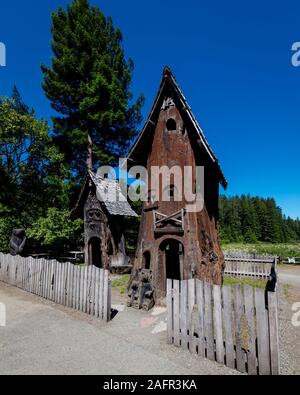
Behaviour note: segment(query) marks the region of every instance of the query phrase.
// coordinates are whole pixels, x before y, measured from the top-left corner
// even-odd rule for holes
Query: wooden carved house
[[[128,264],[128,258],[126,257],[125,246],[123,222],[123,217],[128,216],[137,216],[137,214],[133,211],[125,198],[122,194],[121,189],[117,181],[112,179],[99,177],[89,170],[74,211],[76,215],[84,218],[84,246],[85,264],[99,267],[107,269],[123,266]]]
[[[150,175],[151,166],[180,166],[184,175],[184,166],[192,166],[194,178],[196,166],[204,166],[204,208],[199,212],[190,212],[186,211],[187,203],[184,197],[180,202],[173,199],[175,193],[173,184],[169,184],[170,201],[165,201],[161,196],[152,196],[152,190],[148,191],[149,199],[144,203],[140,226],[134,266],[133,277],[139,271],[149,271],[156,301],[166,296],[166,278],[180,279],[199,278],[219,285],[223,279],[224,258],[221,250],[218,233],[218,209],[219,183],[226,189],[227,183],[217,159],[207,141],[169,67],[164,70],[160,87],[149,116],[144,127],[130,151],[128,157],[128,166],[142,165],[147,168]]]

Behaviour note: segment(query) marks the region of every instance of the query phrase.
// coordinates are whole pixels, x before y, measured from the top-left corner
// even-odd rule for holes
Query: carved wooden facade
[[[170,201],[164,201],[161,193],[159,197],[152,195],[153,191],[148,190],[148,202],[144,202],[134,265],[134,272],[143,269],[151,271],[152,284],[156,301],[164,297],[166,293],[166,278],[183,279],[188,279],[194,276],[221,285],[223,273],[224,259],[220,246],[218,231],[218,207],[219,183],[226,189],[227,183],[218,162],[193,114],[176,82],[170,68],[165,68],[162,81],[148,120],[128,156],[128,162],[129,166],[140,165],[147,167],[149,174],[151,166],[180,166],[184,175],[184,166],[191,166],[193,170],[193,179],[195,183],[196,175],[196,166],[204,166],[204,209],[199,212],[190,212],[186,210],[188,202],[184,198],[178,201],[174,197],[176,193],[176,186],[171,183],[168,187]],[[160,183],[160,193],[164,192]]]
[[[126,265],[128,260],[125,251],[125,243],[123,231],[123,216],[136,216],[136,214],[131,208],[124,197],[120,198],[122,193],[118,184],[115,180],[98,177],[90,171],[83,186],[79,199],[76,205],[75,212],[84,217],[85,264],[92,265],[103,268],[108,269],[112,266],[119,266]]]

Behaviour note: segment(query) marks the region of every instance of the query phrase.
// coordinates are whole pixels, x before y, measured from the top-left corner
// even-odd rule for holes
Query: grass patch
[[[238,277],[224,276],[223,286],[224,285],[238,285],[238,284],[242,286],[248,285],[251,286],[255,288],[260,288],[265,289],[266,285],[266,281],[264,280],[251,278],[245,277]]]
[[[130,274],[125,274],[112,280],[112,287],[118,289],[119,293],[122,294],[122,295],[127,293],[127,288],[130,277]]]
[[[300,257],[300,243],[278,243],[278,244],[258,242],[254,244],[240,243],[232,243],[222,244],[222,250],[233,251],[251,253],[263,254],[267,254],[280,256],[286,259],[289,257]]]
[[[283,292],[285,297],[288,298],[290,293],[291,285],[289,284],[284,284],[283,287]]]

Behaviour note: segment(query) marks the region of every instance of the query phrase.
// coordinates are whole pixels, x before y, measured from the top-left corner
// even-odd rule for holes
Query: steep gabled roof
[[[175,79],[170,67],[165,67],[160,87],[147,120],[143,128],[129,152],[128,159],[135,163],[140,163],[140,157],[146,155],[141,146],[151,141],[148,140],[149,136],[147,132],[149,128],[153,128],[155,124],[155,116],[154,116],[158,109],[160,110],[159,104],[164,100],[163,94],[167,84],[174,91],[187,115],[197,134],[201,144],[211,161],[216,167],[216,169],[219,174],[220,182],[224,189],[226,189],[228,184],[226,179],[220,166],[217,158],[209,144],[189,105],[188,105],[187,101]]]
[[[117,180],[107,178],[103,178],[96,175],[93,172],[89,171],[90,176],[92,181],[96,187],[97,195],[98,199],[104,203],[106,208],[111,215],[132,216],[137,218],[137,215],[132,209],[122,192],[119,184]]]
[[[96,188],[96,194],[99,201],[103,203],[106,209],[110,215],[117,216],[126,216],[137,217],[137,215],[131,207],[122,192],[119,184],[117,180],[99,177],[90,170],[87,175],[77,202],[73,210],[73,214],[77,212],[80,207],[83,207],[84,202],[88,195],[89,182],[91,181]]]

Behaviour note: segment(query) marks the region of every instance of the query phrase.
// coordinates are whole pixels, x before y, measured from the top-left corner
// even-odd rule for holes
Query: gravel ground
[[[7,312],[7,323],[5,327],[0,327],[0,374],[61,374],[149,374],[180,375],[193,374],[198,375],[209,374],[230,375],[239,373],[216,363],[202,359],[176,347],[166,344],[165,319],[165,311],[155,310],[156,314],[128,309],[124,305],[121,298],[115,300],[118,304],[119,312],[111,322],[107,324],[86,315],[58,305],[0,282],[0,302],[5,303]]]
[[[279,329],[280,351],[280,356],[281,374],[288,375],[300,375],[300,326],[296,327],[292,325],[292,317],[294,313],[292,310],[293,303],[300,302],[300,288],[290,285],[281,285],[279,288],[280,301],[279,308]]]
[[[292,325],[292,317],[294,313],[292,310],[293,303],[300,302],[300,267],[292,265],[282,265],[278,266],[279,276],[279,325],[280,353],[281,369],[281,374],[298,375],[300,374],[300,326],[296,327]]]

